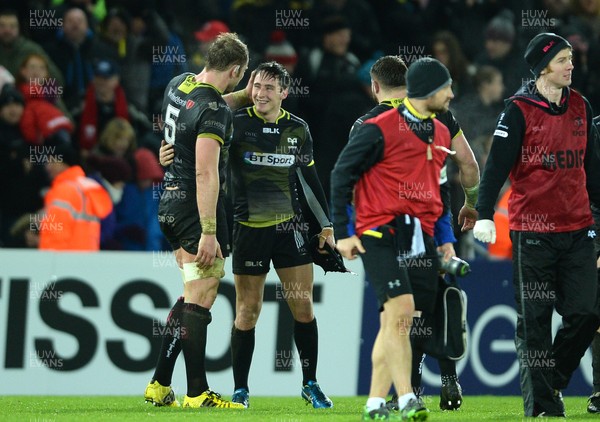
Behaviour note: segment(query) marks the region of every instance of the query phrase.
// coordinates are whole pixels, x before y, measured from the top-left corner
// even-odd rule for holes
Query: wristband
[[[216,218],[205,218],[201,220],[202,234],[211,235],[216,235],[216,227],[217,225]]]
[[[468,188],[464,188],[463,186],[463,190],[465,194],[465,205],[470,208],[474,209],[478,199],[479,183],[479,181],[475,186]]]

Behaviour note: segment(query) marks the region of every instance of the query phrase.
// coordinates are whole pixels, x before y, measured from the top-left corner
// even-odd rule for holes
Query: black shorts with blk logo
[[[162,192],[158,212],[158,219],[161,230],[174,250],[182,248],[187,252],[191,254],[196,255],[198,251],[198,245],[202,231],[195,192],[179,189],[177,190],[166,190]],[[217,238],[224,258],[228,256],[231,249],[229,238],[229,233],[224,202],[220,196],[217,205]]]
[[[275,268],[288,268],[307,264],[312,262],[306,232],[289,224],[283,223],[261,228],[251,227],[235,221],[233,233],[233,273],[241,275],[259,275],[269,273],[271,260]]]

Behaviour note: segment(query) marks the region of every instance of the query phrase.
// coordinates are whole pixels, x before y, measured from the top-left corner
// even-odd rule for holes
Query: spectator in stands
[[[348,22],[342,16],[332,16],[322,22],[322,41],[320,46],[311,50],[298,62],[297,75],[309,90],[309,95],[301,99],[301,107],[305,118],[309,124],[314,138],[314,151],[318,174],[326,195],[330,192],[329,186],[330,174],[339,154],[348,140],[348,131],[357,117],[367,111],[372,104],[370,98],[366,95],[358,76],[360,61],[349,49],[352,32]]]
[[[524,82],[532,77],[521,56],[522,52],[520,51],[516,42],[515,29],[513,22],[514,16],[510,11],[505,10],[491,20],[486,28],[485,35],[485,52],[477,58],[476,63],[478,66],[485,65],[490,65],[496,67],[502,72],[504,84],[506,88],[506,92],[512,93],[516,91]]]
[[[472,85],[470,79],[470,65],[463,53],[457,37],[452,33],[448,31],[438,31],[433,36],[431,49],[433,57],[437,59],[447,67],[452,77],[452,90],[455,97],[454,101],[457,102],[465,95],[472,91]]]
[[[188,57],[182,41],[179,35],[169,27],[168,24],[157,12],[153,11],[145,15],[146,33],[153,33],[154,35],[151,52],[151,70],[149,92],[149,111],[153,114],[160,114],[162,105],[164,90],[173,77],[188,71]]]
[[[124,250],[162,250],[164,239],[156,218],[160,196],[162,192],[161,182],[164,175],[163,171],[158,162],[157,156],[147,148],[137,148],[134,129],[128,121],[119,117],[110,121],[100,136],[99,142],[95,154],[107,157],[115,157],[126,160],[133,171],[133,177],[124,187],[123,199],[116,205],[115,210],[117,221],[116,238]]]
[[[18,17],[15,11],[8,10],[4,10],[0,12],[0,63],[14,76],[18,74],[20,64],[23,62],[24,58],[30,54],[35,53],[47,58],[48,66],[50,75],[56,78],[61,84],[63,81],[63,76],[61,72],[53,62],[48,58],[42,47],[20,35],[20,30]]]
[[[162,181],[164,174],[155,154],[146,148],[138,148],[134,153],[136,167],[135,182],[125,184],[123,199],[117,208],[117,216],[120,227],[127,233],[138,234],[138,236],[131,235],[124,239],[123,243],[126,250],[144,250],[148,251],[169,250],[170,248],[162,233],[157,219],[159,200],[162,193]]]
[[[56,37],[47,47],[50,57],[57,63],[65,77],[64,92],[64,100],[68,109],[72,111],[83,99],[86,88],[93,77],[92,65],[95,59],[104,58],[114,58],[111,52],[107,47],[100,44],[88,24],[88,20],[85,13],[80,8],[71,8],[66,11],[63,18],[63,28],[57,32]]]
[[[504,87],[502,74],[496,67],[484,65],[479,68],[473,78],[476,91],[465,97],[457,103],[454,109],[457,118],[461,123],[463,129],[471,141],[471,144],[481,168],[482,164],[482,157],[488,146],[480,145],[476,140],[486,139],[493,134],[498,116],[503,110]]]
[[[26,102],[30,99],[44,100],[55,106],[65,115],[71,117],[61,97],[63,92],[63,87],[59,85],[58,79],[50,77],[48,60],[46,56],[35,53],[31,53],[24,58],[19,68],[19,72],[16,76],[16,83],[21,92],[24,97]]]
[[[4,198],[0,202],[0,245],[6,245],[9,240],[9,230],[12,224],[21,216],[26,213],[33,212],[41,208],[43,204],[40,192],[43,187],[47,185],[48,181],[44,171],[36,155],[25,142],[19,126],[24,112],[24,100],[19,91],[12,85],[5,85],[0,92],[0,181],[0,198]]]
[[[94,77],[87,89],[84,103],[81,109],[74,111],[74,116],[78,123],[78,144],[84,154],[96,146],[98,134],[102,132],[109,121],[115,117],[119,117],[132,123],[137,134],[144,134],[151,129],[151,124],[145,115],[127,101],[124,90],[120,84],[119,68],[113,61],[107,60],[99,60],[94,63]]]
[[[379,23],[370,2],[363,0],[324,0],[319,2],[315,2],[314,8],[310,12],[310,23],[318,28],[323,20],[333,15],[338,15],[343,17],[348,23],[352,33],[349,49],[358,57],[361,62],[370,58],[381,45],[382,39]]]
[[[100,249],[105,250],[124,250],[118,230],[118,225],[116,209],[117,205],[121,202],[126,182],[130,181],[132,177],[132,169],[126,160],[122,158],[113,156],[91,155],[87,160],[89,167],[89,177],[95,180],[102,185],[110,195],[113,207],[111,213],[101,220],[101,232]]]
[[[212,20],[205,23],[199,30],[194,32],[194,37],[197,42],[194,49],[191,54],[190,69],[191,72],[198,73],[205,67],[205,57],[211,44],[219,34],[230,32],[229,27],[224,22],[217,20]]]
[[[17,219],[10,228],[9,233],[9,237],[4,247],[15,248],[32,248],[37,249],[39,245],[39,221],[41,221],[42,217],[41,213],[26,213]]]
[[[107,192],[99,183],[85,176],[83,169],[79,166],[75,150],[67,146],[58,146],[49,152],[45,166],[52,183],[51,187],[44,199],[44,215],[40,224],[40,238],[39,249],[64,251],[68,250],[85,251],[97,251],[100,247],[100,220],[110,214],[113,208],[110,196]]]
[[[124,9],[114,8],[109,10],[101,26],[100,39],[112,52],[120,69],[121,82],[128,101],[142,111],[146,111],[148,107],[148,88],[150,83],[151,61],[151,48],[144,34],[134,35],[131,30],[131,17]]]

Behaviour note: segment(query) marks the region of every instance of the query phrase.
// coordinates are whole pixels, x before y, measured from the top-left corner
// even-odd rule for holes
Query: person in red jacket
[[[52,151],[45,157],[46,163],[46,169],[52,182],[51,187],[44,199],[44,215],[39,223],[40,237],[39,249],[47,250],[74,251],[98,251],[100,246],[100,220],[110,214],[113,208],[111,199],[108,193],[98,182],[85,176],[83,169],[77,163],[77,155],[72,148],[65,146],[50,147]]]

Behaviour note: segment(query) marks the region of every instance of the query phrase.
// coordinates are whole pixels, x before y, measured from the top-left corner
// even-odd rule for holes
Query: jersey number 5
[[[178,117],[180,110],[168,103],[166,111],[164,131],[164,136],[167,143],[171,144],[175,144],[176,124],[175,119]]]

